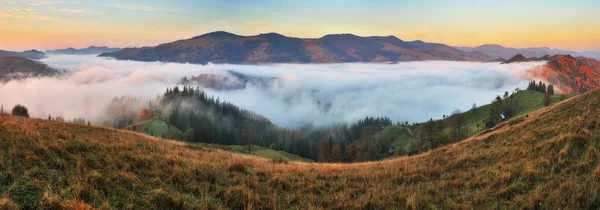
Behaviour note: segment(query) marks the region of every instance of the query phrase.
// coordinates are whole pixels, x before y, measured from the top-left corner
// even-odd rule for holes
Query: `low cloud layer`
[[[229,65],[202,65],[148,62],[122,61],[91,56],[72,56],[60,55],[41,60],[54,68],[66,70],[69,74],[56,78],[36,78],[0,84],[0,102],[6,109],[19,103],[28,107],[33,116],[44,118],[50,115],[62,114],[66,118],[83,117],[97,123],[103,121],[107,104],[114,97],[131,96],[145,100],[151,100],[164,93],[165,89],[174,85],[182,78],[206,73],[228,76],[227,69],[253,76],[278,77],[269,88],[249,86],[241,90],[225,91],[205,90],[210,94],[262,115],[279,125],[290,128],[308,125],[321,126],[339,122],[351,122],[369,116],[388,116],[394,121],[420,122],[432,118],[440,118],[456,109],[469,110],[474,102],[479,105],[487,104],[496,96],[519,87],[524,89],[527,84],[527,70],[543,63],[537,62],[510,64],[433,61],[390,64],[317,64]],[[323,108],[326,103],[331,103],[331,108],[327,111]]]

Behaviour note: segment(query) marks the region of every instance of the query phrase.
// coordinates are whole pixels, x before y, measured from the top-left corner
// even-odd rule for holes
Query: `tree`
[[[465,121],[464,114],[458,109],[457,108],[452,114],[449,119],[451,130],[451,139],[455,142],[457,142],[461,140],[466,136],[465,125]]]
[[[52,118],[50,114],[48,117],[49,122],[51,119],[52,121]]]
[[[546,106],[550,105],[551,101],[550,96],[550,92],[549,94],[548,92],[544,94],[544,96],[543,100],[544,106]]]
[[[428,143],[428,147],[431,149],[435,149],[436,148],[446,140],[444,139],[442,133],[443,135],[444,126],[442,120],[434,121],[431,119],[423,125],[419,132],[419,138],[426,143]]]
[[[12,115],[24,117],[29,117],[28,109],[25,106],[18,104],[17,105],[13,107],[12,111]]]
[[[331,154],[331,158],[330,158],[332,162],[341,162],[342,160],[342,153],[341,149],[339,145],[335,145],[332,150],[330,156]]]
[[[505,91],[504,95],[504,99],[505,99],[509,97],[509,95],[508,91]]]
[[[332,151],[328,142],[329,141],[324,140],[320,142],[317,148],[318,152],[318,161],[322,162],[326,162],[329,161],[330,155],[330,151]]]
[[[139,113],[138,117],[139,115],[139,120],[142,121],[150,117],[151,117],[152,114],[151,113],[148,109],[144,108],[142,110],[141,109]]]
[[[550,95],[554,95],[554,89],[552,84],[550,84],[549,86],[548,84],[547,91]]]
[[[476,110],[477,106],[476,103],[473,103],[471,110]]]
[[[356,161],[357,151],[356,141],[351,142],[353,143],[348,144],[345,148],[346,161],[350,162],[354,162]]]
[[[247,146],[249,155],[252,151],[252,145],[255,141],[256,136],[255,133],[255,132],[250,125],[250,123],[246,123],[246,124],[242,132],[243,143],[244,142]]]

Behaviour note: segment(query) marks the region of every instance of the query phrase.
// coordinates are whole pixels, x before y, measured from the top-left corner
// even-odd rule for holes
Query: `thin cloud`
[[[61,1],[35,1],[29,4],[31,6],[44,6],[58,4],[63,2]]]
[[[88,11],[81,9],[68,9],[62,8],[64,9],[56,9],[55,11],[66,13],[70,13],[79,14],[88,13]]]
[[[39,14],[35,9],[31,8],[12,8],[4,11],[0,11],[0,17],[5,18],[21,19],[40,20],[53,20],[57,19],[57,17],[44,15]]]
[[[113,4],[113,7],[121,9],[131,10],[136,11],[154,12],[163,11],[172,11],[172,9],[160,8],[145,6],[132,5],[120,4]]]

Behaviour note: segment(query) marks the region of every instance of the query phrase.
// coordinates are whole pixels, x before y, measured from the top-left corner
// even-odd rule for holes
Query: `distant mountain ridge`
[[[196,36],[192,38],[159,45],[154,47],[127,48],[111,53],[106,53],[99,55],[105,57],[112,57],[123,60],[172,62],[201,64],[210,63],[253,64],[266,63],[333,63],[356,62],[384,62],[407,61],[436,60],[465,61],[489,61],[495,59],[485,54],[480,52],[464,52],[444,44],[432,43],[427,43],[419,40],[410,42],[402,40],[393,36],[380,36],[362,37],[351,34],[337,34],[327,35],[317,39],[287,37],[281,34],[273,33],[260,34],[255,36],[243,36],[221,31]]]
[[[36,60],[46,58],[47,56],[45,53],[37,50],[31,50],[20,52],[8,51],[0,50],[0,57],[17,57],[30,59],[34,59]]]
[[[521,48],[517,48],[505,47],[501,45],[495,44],[485,44],[475,47],[454,47],[460,50],[467,52],[480,52],[495,58],[499,58],[507,60],[513,56],[517,54],[521,54],[526,57],[540,57],[546,55],[569,54],[575,56],[580,56],[589,57],[597,59],[600,59],[600,52],[587,51],[579,52],[560,49],[554,49],[546,47]]]
[[[117,51],[121,49],[122,48],[112,48],[104,46],[90,46],[90,47],[78,49],[72,48],[59,49],[46,51],[47,53],[52,54],[58,54],[77,55],[98,55],[104,53],[116,52]]]

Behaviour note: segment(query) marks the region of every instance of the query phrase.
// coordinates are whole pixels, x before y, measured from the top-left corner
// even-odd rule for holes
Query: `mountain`
[[[19,57],[24,58],[37,60],[38,59],[42,59],[48,56],[43,52],[35,50],[31,50],[20,52],[8,51],[0,50],[0,57]]]
[[[546,79],[549,82],[553,84],[563,93],[581,93],[596,88],[600,86],[600,61],[594,59],[582,57],[574,57],[570,55],[555,55],[550,57],[550,61],[540,68],[535,69],[533,76],[542,77]]]
[[[0,184],[0,209],[121,209],[125,208],[158,209],[308,209],[316,207],[336,209],[388,209],[393,208],[434,209],[486,209],[491,206],[501,209],[596,209],[600,204],[600,157],[598,150],[600,108],[598,101],[600,90],[596,89],[497,126],[493,130],[466,140],[419,155],[383,161],[352,164],[311,164],[270,160],[231,153],[202,144],[175,142],[123,130],[9,116],[0,116]]]
[[[410,42],[401,40],[394,36],[380,37],[362,37],[350,34],[339,34],[329,35],[316,39],[307,39],[288,37],[275,33],[270,33],[253,36],[243,36],[221,31],[206,34],[188,39],[159,45],[154,47],[126,48],[116,52],[100,54],[104,57],[113,57],[124,60],[173,62],[205,64],[209,62],[216,63],[247,64],[270,63],[331,63],[354,62],[383,62],[406,61],[433,60],[471,61],[489,61],[493,58],[480,52],[464,52],[443,44],[427,43],[419,40]]]
[[[530,48],[517,48],[505,47],[500,45],[494,44],[485,44],[480,46],[474,47],[454,47],[465,52],[480,52],[495,58],[509,59],[511,57],[517,54],[521,54],[526,57],[540,57],[546,55],[566,54],[570,54],[576,56],[582,56],[600,59],[600,52],[586,51],[579,52],[560,49],[554,49],[546,47]]]
[[[53,50],[46,51],[47,53],[52,54],[57,54],[78,55],[99,55],[104,53],[108,53],[115,52],[121,49],[122,48],[112,48],[104,46],[96,47],[98,46],[90,46],[90,47],[79,49],[70,48]]]
[[[534,59],[528,58],[521,54],[517,54],[506,61],[501,63],[505,64],[512,63],[523,62],[527,62],[536,60],[538,59]]]
[[[21,79],[32,77],[47,76],[54,76],[60,74],[60,71],[49,67],[43,63],[31,60],[25,58],[15,57],[0,57],[0,82],[6,82],[10,80]]]
[[[241,73],[233,71],[227,70],[228,75],[208,74],[201,74],[197,76],[193,76],[189,79],[186,77],[181,80],[181,84],[188,85],[199,85],[203,87],[218,90],[237,90],[246,88],[247,85],[251,85],[259,87],[269,87],[273,82],[279,78],[271,77],[265,77],[251,76]]]

